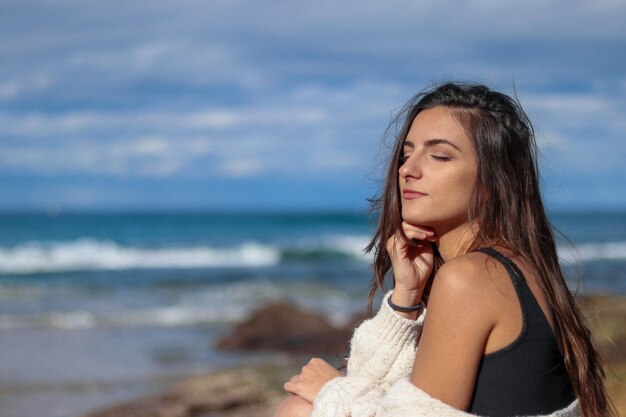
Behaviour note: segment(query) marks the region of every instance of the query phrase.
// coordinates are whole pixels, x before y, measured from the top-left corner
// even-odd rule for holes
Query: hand
[[[322,387],[331,380],[342,375],[342,374],[328,363],[322,359],[316,358],[312,358],[302,369],[301,373],[292,377],[288,382],[284,384],[284,389],[312,403],[314,401]]]
[[[431,242],[435,242],[437,238],[433,230],[429,227],[413,225],[403,221],[402,228],[386,241],[386,249],[391,260],[395,283],[394,290],[394,303],[401,305],[413,305],[419,302],[433,267],[434,263],[434,256]]]

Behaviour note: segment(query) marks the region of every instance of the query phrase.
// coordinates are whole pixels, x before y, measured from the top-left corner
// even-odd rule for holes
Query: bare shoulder
[[[455,310],[467,318],[473,317],[477,322],[490,327],[497,318],[497,311],[492,311],[494,293],[498,292],[494,285],[494,276],[497,272],[497,266],[493,259],[480,252],[472,252],[447,261],[438,271],[434,279],[428,302],[429,310],[445,311],[445,314],[454,314]]]
[[[469,295],[473,297],[480,297],[484,293],[485,289],[492,285],[492,277],[496,269],[493,259],[482,253],[478,252],[473,252],[455,258],[446,262],[439,269],[433,283],[433,291],[437,292],[441,292],[447,295],[453,295],[457,293]]]

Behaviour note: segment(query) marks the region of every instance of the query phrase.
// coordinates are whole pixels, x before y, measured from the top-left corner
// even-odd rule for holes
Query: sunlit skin
[[[417,282],[418,277],[427,276],[433,265],[434,258],[429,243],[414,245],[416,241],[436,241],[444,261],[457,256],[463,248],[461,243],[470,241],[473,234],[467,219],[468,208],[477,173],[477,162],[470,137],[448,108],[437,107],[419,112],[413,121],[404,142],[399,171],[399,187],[402,206],[403,232],[412,242],[408,246],[399,232],[387,242],[387,250],[391,256],[396,285],[392,300],[400,305],[415,305],[421,298],[426,281]],[[410,318],[416,314],[402,314]]]
[[[477,173],[477,162],[471,139],[449,109],[441,107],[421,111],[415,118],[404,142],[403,153],[399,170],[399,186],[402,203],[402,217],[406,223],[431,227],[439,238],[439,250],[445,260],[458,254],[450,251],[456,244],[461,234],[468,233],[467,212]]]
[[[432,243],[436,244],[445,263],[438,271],[429,294],[428,309],[410,381],[433,397],[459,409],[466,410],[469,405],[482,355],[501,349],[517,338],[522,327],[521,311],[515,291],[505,269],[496,261],[479,252],[465,253],[479,226],[469,223],[467,213],[477,175],[477,162],[471,139],[448,108],[441,107],[421,111],[413,121],[403,144],[403,153],[398,172],[403,222],[400,230],[387,240],[385,247],[391,260],[394,280],[393,303],[408,306],[420,303],[434,263]],[[322,360],[313,360],[286,384],[284,389],[296,395],[286,400],[274,417],[308,416],[314,399],[323,385],[340,374]],[[538,285],[536,273],[524,259],[517,258],[505,248],[497,248],[513,259],[521,269],[533,293],[546,314],[547,310],[545,299]],[[399,313],[405,317],[415,319],[419,313]],[[551,324],[552,317],[548,312],[546,316]]]

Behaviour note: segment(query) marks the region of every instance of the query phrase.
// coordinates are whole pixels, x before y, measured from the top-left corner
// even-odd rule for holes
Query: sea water
[[[371,256],[363,251],[375,229],[374,219],[364,213],[140,213],[62,214],[6,213],[0,215],[0,414],[15,417],[45,416],[67,416],[162,388],[179,377],[245,361],[262,360],[265,356],[215,351],[214,341],[231,330],[233,323],[245,319],[256,307],[274,300],[283,300],[324,313],[335,325],[345,324],[352,315],[363,310],[369,289]],[[626,294],[626,213],[550,213],[553,224],[570,239],[558,238],[559,253],[571,288],[583,293]]]

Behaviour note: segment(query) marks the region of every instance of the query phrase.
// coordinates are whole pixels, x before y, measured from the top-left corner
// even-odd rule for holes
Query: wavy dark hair
[[[518,100],[480,85],[465,83],[445,83],[421,92],[406,104],[390,126],[401,126],[397,133],[384,184],[378,196],[371,200],[373,212],[379,215],[378,227],[366,250],[374,254],[373,269],[374,273],[369,300],[369,307],[378,288],[383,288],[386,275],[390,273],[391,261],[385,249],[385,242],[401,227],[402,219],[398,179],[404,141],[415,117],[423,110],[441,106],[446,107],[465,129],[472,140],[478,164],[477,178],[468,210],[468,222],[478,224],[478,231],[474,240],[466,250],[470,252],[482,247],[498,245],[532,263],[538,273],[538,281],[554,319],[555,334],[564,357],[567,370],[583,413],[587,417],[601,417],[614,416],[615,412],[604,386],[603,362],[592,342],[591,334],[567,286],[559,264],[553,232],[545,211],[540,192],[536,142],[532,126]],[[433,278],[442,262],[435,246],[436,262],[431,277]]]

